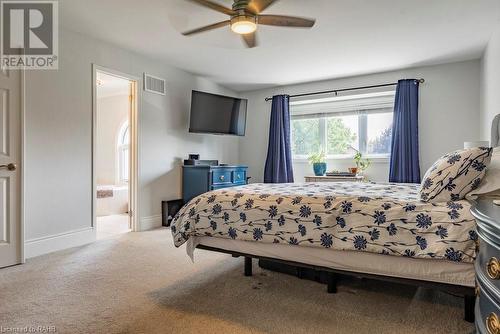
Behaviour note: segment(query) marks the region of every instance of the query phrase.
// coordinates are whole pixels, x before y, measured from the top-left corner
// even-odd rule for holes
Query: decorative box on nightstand
[[[359,176],[306,176],[305,178],[305,182],[361,182],[365,180],[364,176],[363,176],[357,175]]]
[[[475,263],[476,279],[477,288],[476,293],[477,296],[475,314],[475,320],[477,332],[481,334],[493,334],[500,333],[500,206],[494,204],[491,199],[483,199],[476,202],[471,211],[477,222],[479,249]]]

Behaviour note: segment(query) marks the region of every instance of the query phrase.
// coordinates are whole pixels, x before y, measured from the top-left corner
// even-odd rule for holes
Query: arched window
[[[129,179],[129,164],[130,160],[129,156],[130,148],[129,150],[130,144],[130,137],[129,124],[128,120],[125,121],[120,130],[118,137],[117,147],[118,157],[118,165],[119,183],[128,183]]]

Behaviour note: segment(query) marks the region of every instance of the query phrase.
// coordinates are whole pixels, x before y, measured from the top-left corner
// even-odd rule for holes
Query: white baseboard
[[[153,215],[155,216],[141,217],[140,222],[139,231],[145,231],[150,230],[161,227],[162,225],[162,216],[160,215]]]
[[[30,258],[53,252],[62,250],[87,244],[94,242],[96,239],[96,232],[93,227],[86,228],[53,235],[29,240],[25,241],[25,254],[26,258]]]

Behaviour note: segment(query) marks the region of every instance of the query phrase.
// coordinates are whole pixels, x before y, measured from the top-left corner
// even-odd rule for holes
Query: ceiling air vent
[[[166,81],[163,79],[144,73],[144,90],[148,92],[164,95],[166,95]]]

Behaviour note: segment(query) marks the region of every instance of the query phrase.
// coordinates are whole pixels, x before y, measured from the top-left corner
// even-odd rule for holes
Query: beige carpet
[[[126,233],[130,231],[129,224],[129,214],[118,214],[116,215],[102,216],[96,218],[96,225],[97,239],[99,240],[104,239],[115,236],[119,234]]]
[[[462,299],[434,291],[371,281],[353,280],[340,284],[338,294],[327,294],[325,285],[281,274],[256,269],[253,277],[243,277],[242,272],[242,260],[225,255],[202,251],[196,252],[197,262],[192,265],[183,248],[174,249],[169,230],[162,229],[148,232],[123,234],[115,238],[99,241],[91,245],[30,259],[27,264],[0,270],[0,325],[4,328],[32,326],[55,326],[57,333],[371,333],[473,333],[473,325],[462,321]]]

